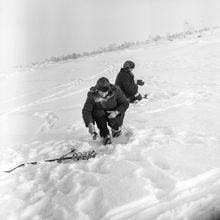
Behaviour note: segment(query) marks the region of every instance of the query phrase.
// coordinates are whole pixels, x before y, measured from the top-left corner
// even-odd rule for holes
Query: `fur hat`
[[[99,78],[96,85],[97,91],[99,91],[106,92],[110,90],[110,83],[108,79],[104,77],[100,77],[102,78]]]
[[[135,67],[135,63],[133,61],[129,60],[128,60],[123,64],[123,68],[126,69],[134,69]]]

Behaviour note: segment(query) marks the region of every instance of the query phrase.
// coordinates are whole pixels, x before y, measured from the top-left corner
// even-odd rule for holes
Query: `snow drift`
[[[0,142],[0,157],[1,171],[12,168],[20,163],[31,161],[43,161],[38,165],[28,165],[9,174],[1,172],[0,177],[0,211],[1,219],[37,220],[44,219],[51,220],[60,219],[99,220],[145,219],[170,220],[184,219],[197,220],[218,219],[220,208],[220,134],[219,122],[220,114],[219,110],[220,104],[220,35],[217,31],[214,35],[208,34],[200,38],[194,38],[165,42],[155,45],[138,46],[121,51],[117,51],[78,59],[74,61],[54,64],[43,64],[39,68],[8,74],[1,73],[0,118],[1,133]],[[139,89],[142,94],[148,93],[149,98],[129,107],[125,119],[122,136],[113,140],[113,144],[107,149],[103,149],[100,142],[92,140],[81,118],[81,111],[89,87],[95,84],[98,78],[102,76],[108,77],[113,84],[122,63],[127,59],[131,59],[136,63],[135,76],[142,79],[147,83]],[[100,154],[95,158],[85,161],[58,163],[44,163],[43,160],[61,156],[73,147],[80,151],[89,150],[95,150]]]

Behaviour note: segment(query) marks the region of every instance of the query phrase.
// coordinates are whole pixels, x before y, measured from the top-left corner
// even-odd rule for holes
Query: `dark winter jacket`
[[[134,76],[132,72],[129,70],[122,68],[121,69],[116,78],[115,85],[118,85],[127,98],[133,98],[135,94],[136,94],[138,90],[138,86],[136,84],[134,80]]]
[[[100,97],[96,88],[96,86],[90,88],[90,91],[88,92],[86,101],[82,110],[82,114],[86,127],[90,122],[94,123],[94,116],[98,113],[96,112],[103,111],[104,109],[105,112],[113,110],[116,110],[120,112],[118,113],[124,114],[124,113],[127,109],[129,105],[129,103],[121,90],[118,86],[110,84],[110,90],[106,98],[104,98]]]

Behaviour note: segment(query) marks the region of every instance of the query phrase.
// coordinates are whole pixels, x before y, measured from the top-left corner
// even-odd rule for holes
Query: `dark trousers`
[[[130,102],[128,103],[132,103],[136,101],[136,98],[133,96],[129,96],[131,97],[127,97],[127,100]]]
[[[108,125],[115,130],[119,130],[117,129],[123,124],[123,120],[125,115],[126,114],[122,113],[116,116],[117,117],[113,119],[109,119],[108,116],[109,115],[106,111],[102,110],[99,110],[95,113],[94,118],[98,128],[100,131],[100,137],[106,137],[109,133]]]

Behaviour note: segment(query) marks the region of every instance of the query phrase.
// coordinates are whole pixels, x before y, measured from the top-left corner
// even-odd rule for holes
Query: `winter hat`
[[[133,61],[129,60],[127,61],[123,64],[123,68],[126,69],[134,69],[135,67],[135,63]]]
[[[108,79],[104,77],[100,77],[102,78],[99,78],[97,82],[96,87],[98,91],[106,92],[109,91],[110,87],[110,83]]]

